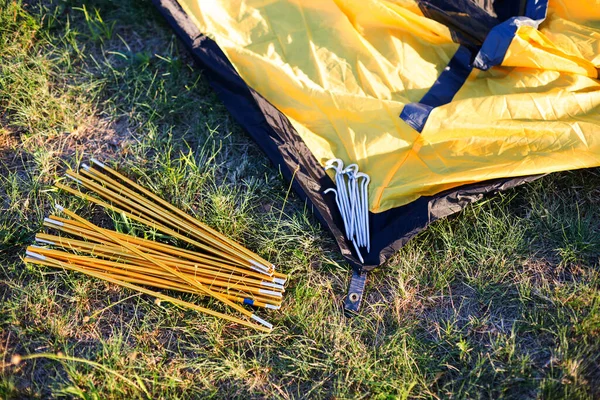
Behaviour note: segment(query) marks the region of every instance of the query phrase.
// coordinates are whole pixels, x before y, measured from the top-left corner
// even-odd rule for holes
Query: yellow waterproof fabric
[[[420,134],[399,118],[405,104],[419,101],[436,80],[458,48],[445,26],[423,16],[413,0],[212,0],[178,0],[186,13],[193,18],[199,29],[216,41],[245,81],[287,116],[317,159],[323,164],[331,158],[341,158],[347,163],[356,162],[371,178],[369,197],[371,211],[380,212],[453,187],[494,178],[520,176],[600,165],[600,9],[596,0],[550,2],[548,17],[538,29],[527,26],[519,27],[502,64],[484,72],[474,69],[451,103],[434,108]]]

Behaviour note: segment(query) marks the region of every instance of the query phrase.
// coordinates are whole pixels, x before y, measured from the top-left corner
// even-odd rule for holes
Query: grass
[[[437,222],[402,249],[388,264],[369,275],[368,294],[359,317],[346,320],[340,306],[350,274],[331,238],[317,223],[312,211],[292,193],[278,171],[231,118],[165,24],[147,1],[27,2],[0,0],[0,398],[300,398],[598,398],[600,394],[600,175],[598,169],[553,174],[528,185],[479,202],[454,218]],[[102,224],[126,231],[137,229],[118,215],[112,216],[51,188],[66,170],[93,155],[109,161],[138,181],[269,259],[292,276],[283,309],[268,314],[277,327],[271,335],[232,329],[230,325],[82,275],[25,264],[20,260],[55,200]]]

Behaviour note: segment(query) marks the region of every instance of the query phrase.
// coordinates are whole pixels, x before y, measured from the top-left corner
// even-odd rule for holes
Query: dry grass
[[[345,319],[340,306],[350,274],[328,234],[320,228],[310,210],[293,194],[286,198],[289,186],[230,117],[152,7],[145,3],[102,0],[77,4],[66,2],[27,3],[0,0],[0,398],[200,398],[595,398],[600,396],[600,271],[600,176],[597,169],[556,174],[474,205],[455,218],[438,222],[410,243],[387,264],[370,275],[362,313],[354,319]],[[66,169],[93,155],[109,159],[129,175],[279,265],[291,278],[283,309],[270,315],[278,328],[269,336],[232,328],[229,324],[165,304],[104,282],[24,263],[20,260],[52,203],[57,200],[102,224],[127,231],[136,229],[116,215],[109,215],[51,189]]]

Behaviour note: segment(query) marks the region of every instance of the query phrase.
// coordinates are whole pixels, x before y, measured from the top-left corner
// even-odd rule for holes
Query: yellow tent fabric
[[[313,154],[323,165],[328,159],[341,158],[346,163],[354,162],[372,178],[369,193],[370,210],[377,213],[406,204],[420,197],[462,185],[496,178],[522,176],[600,165],[600,6],[596,0],[574,2],[550,1],[546,20],[537,28],[526,24],[518,27],[502,63],[486,71],[474,69],[451,102],[433,109],[420,133],[398,117],[406,104],[418,102],[427,93],[459,48],[446,26],[424,16],[415,0],[353,0],[178,0],[200,30],[215,40],[245,81],[286,115]]]

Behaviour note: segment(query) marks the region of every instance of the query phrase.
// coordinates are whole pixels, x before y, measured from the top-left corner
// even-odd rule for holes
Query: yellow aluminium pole
[[[108,241],[99,238],[96,232],[88,230],[80,224],[74,226],[70,224],[78,222],[52,215],[44,220],[44,226],[84,238],[88,240],[92,239],[107,247],[123,253],[123,249],[126,253],[127,249]],[[285,292],[284,285],[287,277],[282,274],[283,278],[279,277],[270,277],[252,271],[226,265],[219,267],[213,265],[201,264],[207,272],[212,274],[216,273],[228,275],[235,273],[240,274],[235,276],[249,276],[254,278],[261,279],[262,286],[274,288]],[[193,269],[197,268],[198,262],[177,259],[176,257],[170,257],[161,251],[145,248],[144,245],[136,245],[133,239],[144,241],[148,244],[157,244],[157,243],[111,231],[113,233],[127,241],[131,242],[141,250],[149,253],[161,260],[171,264],[175,262],[177,267],[187,269]],[[54,238],[62,238],[59,236],[47,235],[42,233],[37,235],[47,244],[55,244],[47,242]],[[92,242],[91,245],[96,247],[101,245]],[[51,218],[60,219],[60,221],[55,220]],[[227,270],[228,273],[222,272]]]
[[[217,241],[221,243],[226,248],[238,251],[256,262],[266,265],[272,265],[253,252],[236,242],[231,240],[220,234],[216,237],[213,232],[206,229],[207,227],[188,214],[173,206],[169,209],[175,209],[180,212],[174,213],[165,207],[161,209],[158,205],[153,203],[139,193],[128,188],[119,182],[96,170],[91,168],[85,164],[82,164],[83,169],[82,173],[91,178],[110,186],[114,189],[119,190],[119,193],[126,192],[131,198],[135,198],[144,203],[147,208],[152,207],[156,211],[160,210],[177,219],[181,222],[187,225],[186,221],[195,225],[190,228],[190,232],[198,238],[202,237],[206,241],[206,234],[208,234]],[[203,230],[204,235],[200,235],[197,231],[197,229]],[[186,217],[183,220],[182,216]],[[156,198],[160,199],[157,195]]]
[[[256,270],[250,270],[228,264],[225,260],[221,260],[214,257],[177,248],[169,245],[140,238],[122,233],[111,231],[116,235],[126,241],[145,251],[162,256],[166,253],[202,264],[208,268],[218,271],[231,271],[261,279],[281,285],[285,284],[286,280],[286,276],[274,278]],[[45,226],[71,234],[102,243],[106,246],[110,246],[114,247],[114,243],[100,239],[101,235],[89,230],[82,224],[75,221],[52,215],[44,220],[44,226]],[[216,259],[220,261],[212,261]]]
[[[161,226],[157,224],[118,208],[100,200],[92,196],[86,195],[79,190],[75,190],[65,185],[59,183],[55,183],[55,186],[60,189],[64,190],[88,201],[98,204],[114,212],[122,214],[131,219],[174,237],[193,245],[203,249],[208,249],[207,251],[215,252],[211,248],[206,246],[199,242],[176,232],[166,227]],[[272,273],[265,272],[265,271],[256,267],[247,261],[243,263],[235,263],[237,265],[249,268],[266,275],[272,276]]]
[[[199,255],[192,260],[183,257],[176,252],[177,247],[168,248],[159,246],[159,243],[118,232],[112,231],[120,238],[132,244],[148,253],[156,254],[165,257],[170,256],[170,258],[203,265],[210,265],[214,268],[218,267],[225,270],[233,266],[229,264],[214,260],[213,258],[205,258]],[[115,249],[124,249],[119,246],[115,247],[114,243],[101,239],[98,234],[83,227],[75,221],[52,215],[44,221],[44,226],[51,228],[84,238],[88,241],[101,243],[96,245],[101,245]],[[267,277],[264,275],[257,275],[261,277]],[[54,236],[60,238],[62,236]]]
[[[178,216],[152,203],[147,199],[110,178],[94,170],[83,168],[82,174],[103,184],[113,192],[137,202],[141,206],[150,211],[154,212],[153,218],[157,218],[156,214],[160,215],[165,222],[171,220],[170,225],[184,231],[199,240],[201,240],[231,254],[251,262],[255,260],[237,247],[232,246],[211,235],[206,231],[199,231],[199,228]],[[78,178],[70,171],[66,174],[71,174],[74,178]]]
[[[29,246],[27,250],[43,255],[43,256],[76,264],[82,267],[98,269],[127,276],[138,279],[144,279],[165,284],[169,283],[177,286],[186,287],[185,282],[178,280],[173,280],[173,276],[163,271],[145,269],[129,264],[117,263],[105,260],[84,256],[80,256],[70,253],[45,248],[36,246]],[[258,296],[262,298],[281,298],[281,295],[275,295],[275,292],[263,293],[247,287],[237,287],[234,285],[230,286],[213,283],[214,287],[218,287],[227,290],[228,296],[224,296],[231,300],[241,303],[248,304],[244,297],[233,296],[232,293],[242,294],[241,292],[248,294],[252,297]],[[190,292],[202,294],[195,289],[190,288]],[[272,300],[275,303],[279,301]]]
[[[170,290],[197,295],[204,298],[206,295],[198,292],[187,286],[179,284],[164,283],[156,281],[152,281],[142,278],[135,278],[130,276],[114,274],[106,274],[116,279],[127,282],[136,284],[140,284],[148,286],[152,286],[161,289]],[[223,292],[222,295],[233,301],[243,304],[276,310],[281,308],[281,303],[273,302],[267,302],[256,297],[244,297],[236,296]],[[55,264],[40,259],[26,257],[24,261],[28,262],[57,268]],[[78,265],[71,262],[69,263],[72,265]],[[239,293],[240,295],[244,295],[243,293]]]
[[[135,212],[142,218],[150,221],[157,226],[163,229],[182,229],[179,225],[170,221],[154,211],[148,210],[143,206],[134,202],[130,199],[124,197],[103,186],[99,185],[92,181],[72,171],[67,171],[67,175],[85,187],[93,191],[97,194],[112,202],[116,203],[122,207],[127,209],[131,212]],[[225,259],[230,259],[234,260],[238,263],[246,262],[250,263],[252,262],[237,255],[233,255],[218,248],[214,248],[198,242],[200,248],[213,253]],[[165,223],[171,226],[171,228],[167,227]],[[178,232],[179,235],[186,236]]]
[[[163,199],[116,171],[97,160],[92,157],[91,162],[125,182],[160,204],[194,224],[231,245],[237,247],[242,251],[250,253],[251,257],[256,258],[263,267],[270,269],[274,268],[274,265],[261,257],[223,235],[217,231],[199,221]]]
[[[111,231],[124,240],[146,248],[150,252],[158,254],[167,253],[184,257],[184,254],[194,255],[193,259],[198,262],[209,263],[226,268],[232,267],[238,264],[231,264],[226,260],[206,254],[190,251],[166,244],[146,239],[123,233]],[[65,227],[71,231],[66,233],[80,236],[76,231],[77,228],[83,233],[108,246],[115,246],[112,242],[100,239],[102,236],[88,229],[82,224],[70,219],[66,219],[55,215],[51,215],[47,219],[46,217],[44,226],[51,227],[60,230],[56,227]],[[185,257],[187,260],[191,257]],[[263,273],[259,276],[265,276]]]
[[[134,290],[146,294],[156,297],[160,299],[216,317],[220,318],[265,332],[270,332],[272,328],[261,326],[248,321],[215,311],[165,295],[161,293],[114,278],[109,275],[94,271],[88,270],[55,260],[52,260],[31,251],[25,259],[26,262],[54,266],[58,266],[79,272],[103,280]]]
[[[69,239],[59,236],[38,233],[35,238],[37,242],[41,243],[65,248],[92,255],[96,255],[113,260],[134,263],[141,265],[154,265],[143,260],[142,258],[127,252],[120,251],[121,248],[114,247],[73,239]],[[216,277],[233,282],[241,282],[257,286],[269,287],[283,292],[285,291],[283,285],[263,280],[256,279],[245,275],[237,275],[233,271],[225,272],[221,272],[224,270],[216,270],[201,264],[190,261],[183,260],[170,256],[156,254],[155,257],[163,261],[168,265],[174,266],[193,274],[211,278]]]
[[[73,179],[80,184],[108,200],[128,209],[131,212],[137,213],[140,217],[147,219],[148,217],[152,223],[168,228],[164,223],[165,222],[173,228],[188,231],[192,229],[190,225],[182,226],[177,223],[170,220],[169,216],[160,213],[160,211],[154,210],[146,204],[141,203],[135,199],[124,197],[122,193],[115,192],[112,188],[102,186],[72,171],[66,171],[67,176]],[[224,258],[238,258],[243,261],[245,259],[234,254],[227,252],[227,256],[219,255]],[[227,251],[219,246],[215,246],[223,251]],[[206,242],[215,245],[215,243]],[[201,236],[203,241],[205,239]]]
[[[146,265],[123,263],[69,253],[62,251],[44,248],[45,247],[30,246],[31,249],[35,249],[36,252],[64,259],[75,259],[86,265],[101,265],[110,268],[118,268],[122,270],[132,271],[132,275],[148,274],[152,274],[160,276],[166,279],[170,277],[173,282],[185,283],[184,279],[178,279],[169,273],[155,268],[152,264]],[[242,290],[253,294],[279,298],[283,297],[281,291],[258,287],[234,280],[226,281],[210,277],[206,277],[199,274],[193,274],[180,271],[184,276],[187,275],[189,279],[206,285],[210,288],[215,287],[220,287],[229,289]]]
[[[281,297],[277,297],[265,296],[261,294],[252,294],[246,291],[242,290],[239,293],[245,296],[250,297],[254,300],[259,300],[272,303],[275,305],[281,305]],[[41,234],[36,234],[36,240],[40,236],[47,239],[42,239],[41,243],[53,245],[57,244],[51,240],[57,238],[61,239],[61,237],[51,235]],[[226,290],[222,290],[217,287],[213,287],[212,290],[222,293],[227,293],[230,292]],[[283,292],[283,287],[279,284],[279,288],[271,287]],[[36,246],[35,248],[49,250],[49,249],[40,248]],[[246,301],[245,300],[244,304],[252,304]],[[194,269],[192,264],[190,269]],[[271,306],[266,308],[272,308]],[[86,241],[82,243],[87,243]],[[120,249],[122,247],[117,247]],[[189,290],[193,291],[192,289]]]
[[[70,211],[59,205],[55,205],[58,210],[63,212],[70,217],[88,226],[89,228],[102,234],[108,239],[127,248],[140,256],[186,281],[189,284],[219,300],[259,323],[271,329],[272,325],[266,321],[249,311],[205,287],[200,283],[187,278],[177,271],[161,262],[137,249],[135,246],[121,240],[108,231],[102,232],[100,228]]]

